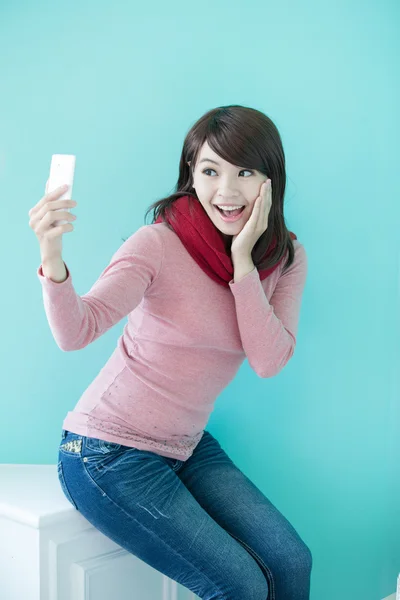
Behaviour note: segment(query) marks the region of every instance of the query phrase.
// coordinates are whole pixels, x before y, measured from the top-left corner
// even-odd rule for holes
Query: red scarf
[[[201,202],[193,197],[186,195],[175,200],[166,212],[166,220],[176,233],[191,256],[209,277],[224,287],[229,287],[229,282],[234,278],[234,269],[231,257],[227,254],[221,232],[217,229],[202,206]],[[279,266],[278,262],[274,267],[267,269],[258,269],[260,279],[263,280]],[[264,260],[276,246],[276,236],[264,255]],[[171,221],[169,213],[171,209],[176,219],[176,225]],[[163,222],[163,217],[159,216],[154,223]],[[294,233],[289,232],[292,239],[298,239]],[[189,202],[192,206],[192,217],[189,211]]]

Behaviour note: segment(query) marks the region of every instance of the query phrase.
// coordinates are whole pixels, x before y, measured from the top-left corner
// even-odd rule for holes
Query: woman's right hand
[[[60,211],[56,209],[75,207],[78,203],[72,199],[56,200],[67,191],[64,185],[47,194],[48,183],[47,179],[45,191],[45,195],[28,213],[30,217],[29,225],[35,233],[39,242],[42,261],[62,257],[62,234],[74,230],[73,223],[66,223],[58,226],[54,226],[54,222],[60,220],[75,220],[76,216],[67,211]]]

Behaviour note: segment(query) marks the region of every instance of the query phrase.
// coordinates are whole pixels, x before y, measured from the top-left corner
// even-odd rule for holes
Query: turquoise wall
[[[398,61],[400,4],[393,1],[281,2],[135,2],[71,1],[67,3],[3,2],[0,7],[1,107],[0,116],[1,254],[3,258],[2,383],[0,460],[4,463],[56,463],[63,419],[112,353],[126,319],[84,350],[67,353],[58,348],[48,326],[36,271],[40,263],[39,243],[29,225],[28,211],[43,195],[52,153],[73,153],[77,159],[73,198],[77,201],[75,231],[64,235],[64,256],[78,294],[86,294],[124,239],[144,224],[144,212],[153,201],[170,193],[177,179],[179,158],[185,133],[204,112],[219,105],[242,104],[264,111],[281,131],[287,158],[286,224],[306,247],[309,264],[295,355],[279,376],[260,380],[245,361],[236,378],[219,398],[208,426],[232,458],[293,524],[313,552],[312,600],[380,600],[393,592],[400,567],[400,409],[400,275],[398,150],[400,101]]]

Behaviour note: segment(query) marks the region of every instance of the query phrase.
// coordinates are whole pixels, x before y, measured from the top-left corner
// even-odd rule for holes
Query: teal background
[[[238,465],[293,524],[313,552],[312,600],[380,600],[394,592],[400,567],[400,406],[400,283],[398,146],[399,132],[399,4],[394,1],[284,2],[135,2],[73,1],[67,3],[3,2],[0,6],[0,55],[1,75],[0,118],[1,252],[3,259],[0,462],[5,463],[56,463],[63,419],[112,353],[126,319],[88,347],[78,352],[63,352],[56,346],[46,319],[37,269],[40,264],[39,245],[29,223],[28,211],[42,198],[53,152],[77,154],[73,199],[77,200],[75,230],[64,235],[64,256],[78,294],[86,294],[124,239],[144,224],[144,212],[152,202],[171,193],[178,176],[178,163],[185,133],[204,112],[219,105],[242,104],[264,111],[279,128],[286,153],[288,182],[285,212],[288,226],[305,246],[309,264],[295,354],[284,370],[272,379],[259,379],[245,360],[236,378],[220,396],[207,426]]]

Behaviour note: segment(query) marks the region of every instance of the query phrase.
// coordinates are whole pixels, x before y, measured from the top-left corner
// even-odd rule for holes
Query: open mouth
[[[227,222],[233,222],[240,219],[245,207],[243,206],[242,208],[236,209],[232,211],[224,211],[217,206],[215,206],[219,213],[222,219]]]

